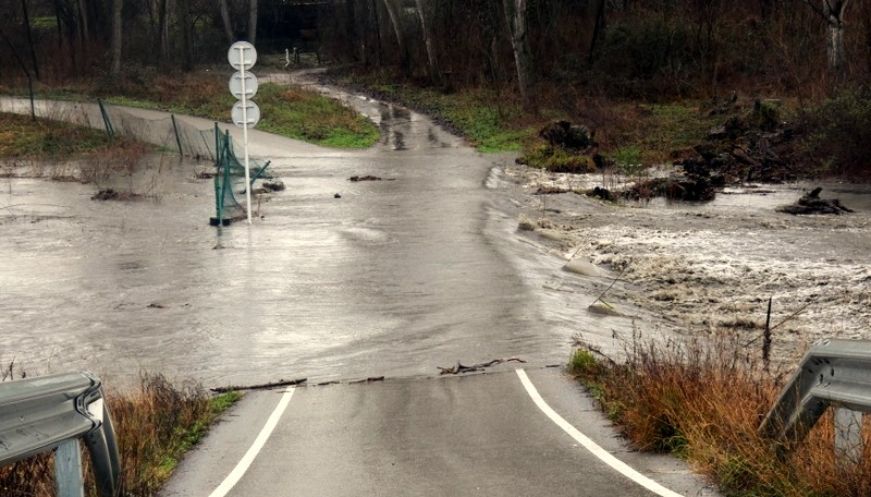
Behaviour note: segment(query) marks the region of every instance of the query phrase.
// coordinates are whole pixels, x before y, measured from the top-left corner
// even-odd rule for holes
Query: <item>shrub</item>
[[[758,426],[778,395],[786,371],[768,373],[759,357],[737,340],[720,338],[712,341],[669,342],[665,344],[637,343],[627,349],[625,363],[600,360],[588,350],[574,354],[569,370],[584,383],[601,403],[603,409],[635,447],[644,450],[675,453],[714,480],[725,495],[770,497],[865,496],[871,492],[871,453],[867,452],[858,467],[846,467],[835,459],[833,447],[834,428],[831,412],[825,414],[805,440],[792,452],[782,455],[776,445],[757,434]]]
[[[203,437],[214,420],[240,397],[236,391],[211,398],[200,388],[192,385],[182,386],[173,385],[160,375],[143,375],[137,390],[123,393],[107,392],[106,401],[112,415],[122,463],[122,497],[144,497],[155,495],[160,486],[168,480],[182,455]],[[7,497],[49,497],[54,495],[53,458],[49,453],[0,468],[0,495]],[[89,460],[86,456],[84,462],[90,495],[94,495]]]
[[[833,174],[868,178],[871,174],[871,160],[868,155],[867,146],[871,141],[871,88],[863,88],[842,91],[816,108],[802,115],[802,126],[807,136],[807,145],[812,156],[823,165],[826,172]]]

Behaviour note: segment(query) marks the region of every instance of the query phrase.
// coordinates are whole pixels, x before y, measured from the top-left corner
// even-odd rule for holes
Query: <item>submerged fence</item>
[[[164,151],[199,160],[209,160],[215,163],[214,182],[216,212],[210,223],[215,226],[223,226],[244,216],[246,207],[236,198],[236,193],[244,193],[245,189],[251,187],[257,179],[268,177],[266,171],[270,161],[251,160],[251,185],[244,185],[244,167],[235,154],[236,144],[228,131],[222,132],[216,122],[212,128],[200,129],[183,119],[177,118],[173,113],[168,117],[147,118],[132,113],[127,109],[106,104],[99,100],[100,117],[107,134],[111,137],[125,136],[157,145]]]

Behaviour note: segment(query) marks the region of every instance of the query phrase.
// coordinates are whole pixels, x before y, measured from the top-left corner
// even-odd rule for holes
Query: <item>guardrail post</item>
[[[839,407],[835,409],[834,417],[835,429],[835,452],[837,460],[847,466],[852,466],[860,463],[863,455],[862,422],[863,413],[845,408]]]
[[[55,472],[57,492],[57,497],[84,497],[84,486],[82,472],[81,450],[77,439],[63,441],[57,448],[55,454]]]

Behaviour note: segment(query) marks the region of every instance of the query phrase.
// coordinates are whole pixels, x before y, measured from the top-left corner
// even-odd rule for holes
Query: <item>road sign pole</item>
[[[251,206],[251,194],[250,173],[249,162],[248,139],[247,99],[246,90],[245,65],[244,51],[245,47],[238,47],[239,55],[241,78],[243,125],[243,140],[244,156],[245,178],[247,221],[249,225],[252,223]]]

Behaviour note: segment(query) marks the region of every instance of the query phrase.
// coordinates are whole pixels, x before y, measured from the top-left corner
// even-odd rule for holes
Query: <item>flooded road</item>
[[[518,356],[534,364],[563,363],[576,322],[568,316],[547,315],[532,283],[520,275],[530,263],[511,255],[516,219],[495,209],[505,199],[485,184],[497,157],[478,154],[421,116],[389,105],[349,96],[354,106],[381,125],[383,142],[370,150],[350,152],[325,149],[260,133],[251,133],[253,154],[273,160],[273,174],[288,184],[288,190],[265,198],[259,209],[263,217],[250,227],[240,223],[219,231],[207,225],[213,209],[212,182],[194,179],[194,163],[162,164],[160,185],[150,188],[150,197],[131,202],[98,202],[90,200],[96,186],[31,179],[2,178],[0,188],[0,359],[39,372],[90,369],[121,382],[143,370],[202,381],[207,385],[258,382],[306,376],[315,379],[431,374],[440,366]],[[384,181],[349,183],[350,175],[379,175]],[[559,272],[560,261],[543,253],[541,261]],[[188,121],[207,130],[209,123],[193,119]],[[156,118],[160,114],[130,110]]]
[[[565,363],[572,337],[579,333],[607,353],[619,353],[634,336],[665,338],[733,330],[749,342],[758,335],[768,296],[774,296],[774,323],[797,311],[802,313],[778,330],[774,352],[791,359],[807,342],[823,336],[867,337],[871,324],[871,190],[866,186],[828,185],[824,195],[838,196],[857,213],[837,218],[788,216],[774,212],[775,206],[796,200],[803,185],[764,186],[751,192],[731,191],[709,204],[608,205],[573,193],[542,196],[532,194],[542,184],[575,187],[599,179],[546,175],[513,165],[510,157],[480,154],[417,113],[333,89],[312,86],[358,110],[380,126],[382,141],[363,152],[327,149],[255,131],[250,134],[253,156],[272,160],[272,171],[289,189],[262,198],[254,226],[237,224],[219,231],[207,225],[214,208],[213,183],[194,174],[212,166],[156,155],[138,177],[116,180],[134,184],[145,197],[131,202],[90,201],[98,186],[27,178],[0,178],[0,365],[13,360],[32,373],[90,369],[119,384],[134,380],[140,371],[161,372],[173,378],[198,380],[209,386],[308,377],[310,381],[436,374],[438,367],[518,356],[537,366]],[[102,126],[97,107],[42,103],[40,111],[48,115],[79,116],[94,127]],[[164,145],[168,115],[153,111],[125,110],[152,122],[147,140]],[[563,270],[571,257],[599,265],[595,276]],[[605,291],[619,316],[590,312],[587,308]],[[24,102],[4,100],[0,109],[27,112]],[[184,117],[185,126],[208,130],[209,121]],[[266,77],[278,83],[308,83],[290,75]],[[349,182],[354,175],[380,177],[383,181]],[[534,231],[518,230],[518,218],[531,220]]]

